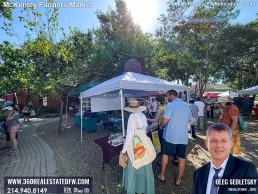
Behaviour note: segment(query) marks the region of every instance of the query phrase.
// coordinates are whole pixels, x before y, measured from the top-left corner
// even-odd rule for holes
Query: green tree
[[[170,0],[168,3],[167,14],[161,15],[160,19],[161,27],[156,32],[157,36],[162,39],[160,47],[165,60],[161,60],[160,62],[164,75],[171,76],[172,79],[180,79],[187,86],[189,78],[197,82],[201,97],[206,88],[207,83],[216,81],[217,77],[213,76],[218,72],[219,67],[214,64],[213,57],[218,51],[216,46],[223,30],[229,26],[229,21],[233,19],[238,15],[239,11],[234,11],[234,7],[226,6],[215,6],[217,5],[210,6],[210,1],[205,0],[201,2],[203,6],[197,6],[192,12],[187,9],[191,6],[185,6],[185,4],[193,2],[187,0],[179,2],[175,0]],[[233,1],[224,0],[228,3]]]
[[[99,64],[98,71],[101,75],[100,79],[105,80],[123,73],[124,66],[127,61],[131,58],[135,58],[139,61],[142,66],[143,72],[148,73],[144,59],[152,55],[153,45],[150,39],[148,34],[143,34],[141,28],[137,25],[134,22],[129,11],[128,10],[124,1],[120,0],[116,0],[116,9],[109,8],[108,12],[97,11],[97,17],[100,22],[100,29],[96,30],[96,44],[95,61]]]
[[[0,18],[4,17],[5,18],[9,20],[12,20],[13,19],[12,14],[12,8],[8,7],[7,7],[4,5],[10,3],[10,1],[8,0],[0,0]]]
[[[195,73],[193,76],[195,80],[199,85],[200,94],[201,98],[206,88],[206,84],[212,81],[211,79],[214,74],[218,71],[219,67],[215,65],[212,59],[213,54],[219,51],[215,49],[220,36],[223,30],[229,26],[229,21],[237,16],[239,12],[238,11],[234,11],[234,7],[226,6],[208,6],[208,1],[203,1],[206,6],[197,7],[191,15],[184,21],[176,27],[176,31],[178,34],[177,38],[180,44],[188,48],[191,54],[187,55],[194,59],[195,63],[190,63],[189,65],[193,64],[192,69],[195,69]]]
[[[14,93],[18,93],[29,89],[32,85],[30,81],[31,80],[32,80],[31,74],[33,70],[31,67],[24,64],[24,57],[27,55],[24,55],[24,51],[22,49],[14,47],[11,43],[10,43],[6,41],[0,45],[0,74],[2,79],[1,80],[1,91],[3,95],[7,92],[11,91]],[[20,102],[16,102],[17,104]]]
[[[191,3],[191,0],[186,0],[178,2],[177,0],[170,0],[167,4],[167,13],[161,15],[159,19],[161,26],[156,30],[156,34],[158,41],[158,46],[161,50],[155,53],[156,55],[158,52],[159,63],[158,71],[162,73],[162,77],[172,80],[177,80],[178,84],[180,79],[184,85],[189,85],[189,79],[196,69],[196,65],[198,61],[193,57],[194,53],[193,45],[189,44],[186,44],[184,38],[178,34],[178,30],[180,25],[187,20],[187,13],[189,12],[190,6],[186,6],[187,3]],[[156,75],[159,76],[159,74]]]
[[[187,17],[186,12],[188,9],[189,11],[190,6],[186,6],[183,4],[188,3],[190,3],[194,0],[184,0],[180,1],[176,0],[169,0],[167,3],[167,8],[166,10],[167,14],[161,14],[158,20],[160,24],[159,28],[157,28],[156,32],[156,36],[160,38],[162,38],[170,42],[171,40],[173,43],[176,37],[176,33],[175,28]]]
[[[17,60],[20,59],[19,63],[15,67],[15,75],[20,82],[27,91],[40,95],[41,97],[50,96],[59,99],[61,105],[58,132],[62,131],[61,130],[62,116],[64,100],[66,100],[67,90],[76,86],[80,82],[79,77],[83,77],[79,73],[83,68],[84,63],[82,62],[87,54],[83,55],[82,44],[85,43],[83,35],[75,30],[71,30],[71,36],[67,36],[62,27],[59,27],[58,22],[58,8],[47,8],[44,16],[34,8],[27,8],[23,10],[24,15],[19,17],[20,21],[24,23],[24,27],[28,29],[28,32],[24,40],[24,43],[20,45],[17,49],[13,49],[15,53],[11,60],[3,60],[3,66],[12,71],[10,64],[16,63]],[[16,71],[18,65],[23,66],[23,71]],[[7,45],[4,45],[4,49],[8,50]],[[47,2],[50,3],[54,1],[52,0]],[[8,82],[10,82],[10,78],[8,78]],[[13,35],[10,30],[10,35]],[[78,73],[81,76],[77,76]]]
[[[223,80],[234,88],[241,89],[253,86],[257,84],[258,72],[258,68],[257,63],[258,59],[257,55],[258,43],[258,21],[256,20],[244,25],[240,24],[232,25],[225,29],[221,35],[217,45],[216,45],[218,52],[214,53],[213,60],[216,65],[220,67],[215,76]]]

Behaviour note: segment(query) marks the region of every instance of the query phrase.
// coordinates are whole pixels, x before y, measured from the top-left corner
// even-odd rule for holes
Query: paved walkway
[[[21,120],[22,127],[19,133],[18,145],[19,151],[16,155],[12,156],[8,156],[6,153],[7,150],[0,150],[0,193],[4,193],[4,177],[9,176],[31,176],[29,177],[38,176],[55,176],[56,170],[57,170],[53,152],[47,143],[38,136],[36,131],[38,126],[56,121],[57,118],[46,119],[34,118],[29,122],[23,123]],[[0,148],[4,148],[4,141],[0,146]]]

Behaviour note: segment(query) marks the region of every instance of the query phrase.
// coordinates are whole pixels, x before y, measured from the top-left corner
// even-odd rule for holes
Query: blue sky
[[[98,10],[107,11],[109,6],[115,7],[115,0],[73,0],[76,2],[91,3],[92,7],[86,8],[74,8],[70,7],[70,2],[74,1],[61,0],[57,0],[54,2],[65,3],[68,5],[67,6],[59,9],[59,25],[66,29],[70,26],[79,28],[81,31],[85,31],[90,28],[99,26],[99,23],[96,17],[95,12]],[[142,28],[144,32],[153,33],[158,25],[157,20],[160,14],[165,13],[166,7],[166,0],[125,0],[128,4],[128,6],[131,12],[133,17],[136,21]],[[239,2],[242,2],[255,4],[255,6],[237,6],[237,9],[240,9],[240,14],[236,22],[239,23],[247,23],[257,18],[256,14],[258,11],[258,0],[243,0]],[[13,23],[14,30],[21,38],[25,32],[21,24],[17,18],[20,14],[21,8],[14,8],[13,13],[14,20]],[[17,44],[23,43],[14,37],[10,37],[0,30],[0,42],[7,40]],[[41,12],[45,12],[46,8],[38,6],[40,1],[32,0],[27,0],[13,1],[10,2],[29,3],[36,3],[37,7]],[[195,2],[200,2],[200,0],[195,0]],[[2,17],[0,20],[2,23]]]

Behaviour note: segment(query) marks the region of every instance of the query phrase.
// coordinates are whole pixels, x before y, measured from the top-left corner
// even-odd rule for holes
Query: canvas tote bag
[[[156,152],[152,143],[150,139],[145,133],[143,130],[136,129],[132,140],[129,145],[127,152],[128,152],[128,155],[132,163],[132,166],[137,169],[152,162],[156,157]],[[139,124],[137,116],[133,118],[135,119],[137,128],[138,128]]]

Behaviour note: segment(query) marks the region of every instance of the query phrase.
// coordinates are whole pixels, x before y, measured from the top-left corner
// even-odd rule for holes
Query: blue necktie
[[[218,190],[218,186],[215,185],[215,180],[218,179],[218,175],[220,171],[222,168],[216,169],[217,168],[213,168],[215,171],[215,175],[213,177],[211,187],[210,194],[217,194]]]

